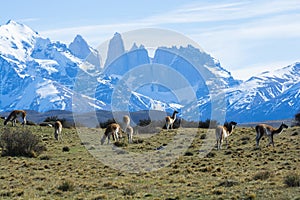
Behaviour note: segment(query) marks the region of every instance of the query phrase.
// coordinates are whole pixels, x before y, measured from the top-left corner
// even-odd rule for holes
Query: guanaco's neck
[[[273,132],[273,134],[277,134],[281,133],[283,129],[283,125],[280,126],[280,127]]]
[[[176,118],[176,112],[173,112],[172,119],[175,120]]]

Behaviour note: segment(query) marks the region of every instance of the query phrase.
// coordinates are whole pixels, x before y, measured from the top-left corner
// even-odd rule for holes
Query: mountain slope
[[[300,62],[275,71],[263,73],[244,82],[234,79],[226,69],[222,68],[220,62],[205,52],[190,45],[182,47],[158,47],[154,53],[154,57],[150,57],[144,46],[133,44],[131,49],[125,49],[121,34],[115,33],[108,45],[107,59],[102,63],[100,54],[93,48],[79,35],[68,45],[45,38],[25,25],[10,20],[7,24],[0,26],[0,96],[0,111],[8,111],[14,109],[26,109],[38,111],[57,110],[63,110],[81,112],[90,112],[94,110],[110,110],[117,105],[121,105],[120,109],[127,109],[132,112],[154,109],[171,113],[176,109],[180,110],[182,116],[190,120],[205,120],[211,117],[215,117],[220,121],[225,120],[212,115],[214,109],[221,116],[226,114],[226,120],[233,120],[239,122],[249,122],[293,118],[294,114],[300,111],[299,99],[300,73]]]
[[[72,55],[69,49],[63,44],[59,42],[52,42],[48,39],[42,38],[38,33],[33,31],[29,27],[10,20],[7,24],[0,27],[0,32],[1,36],[0,41],[1,45],[0,52],[1,85],[0,89],[1,91],[0,110],[25,109],[29,109],[39,111],[45,111],[53,109],[72,110],[72,96],[76,94],[72,90],[78,72],[84,70],[79,67],[84,64],[82,60]],[[91,107],[101,109],[104,104],[99,101],[95,101]],[[81,96],[80,98],[85,99],[92,103],[92,98]]]
[[[101,62],[101,57],[98,52],[98,51],[89,46],[87,42],[79,35],[77,35],[74,39],[69,45],[69,47],[68,47],[71,53],[78,58],[79,58],[88,62],[89,63],[91,63],[94,68],[90,69],[86,69],[89,71],[98,71],[100,70]]]
[[[259,121],[268,119],[272,120],[279,119],[291,118],[300,110],[299,99],[300,67],[300,63],[297,63],[272,72],[265,72],[255,77],[253,77],[236,87],[231,88],[226,91],[228,96],[227,99],[227,108],[228,116],[234,118],[238,118],[242,121]]]

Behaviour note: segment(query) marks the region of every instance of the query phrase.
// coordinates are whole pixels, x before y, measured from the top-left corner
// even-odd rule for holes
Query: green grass
[[[300,131],[299,127],[289,128],[280,135],[274,137],[275,147],[265,147],[268,143],[267,139],[262,140],[260,149],[255,149],[255,131],[251,128],[237,128],[234,133],[229,139],[229,149],[225,144],[220,152],[214,149],[210,152],[201,149],[210,136],[205,129],[184,129],[168,132],[164,130],[157,134],[149,134],[134,136],[135,143],[131,144],[121,141],[127,145],[119,144],[124,151],[139,153],[145,152],[156,153],[156,148],[164,144],[170,144],[175,136],[185,136],[195,135],[194,139],[188,149],[170,163],[154,171],[146,171],[138,173],[132,173],[117,170],[93,157],[88,150],[92,152],[100,148],[109,147],[108,145],[101,146],[99,142],[104,130],[100,129],[87,129],[82,141],[78,135],[76,129],[63,129],[63,141],[55,141],[53,134],[54,130],[50,127],[27,126],[31,132],[40,137],[46,149],[42,154],[35,158],[5,156],[0,158],[0,199],[296,199],[300,197],[300,188],[296,184],[300,174],[299,168],[300,158],[300,137],[292,133]],[[3,120],[0,120],[0,135],[3,131]],[[8,127],[13,130],[22,130],[21,125],[17,127]],[[179,144],[175,144],[176,149],[180,150],[184,147]],[[121,158],[127,154],[120,154]],[[151,159],[147,160],[151,166]],[[62,150],[67,147],[68,151]],[[290,182],[292,187],[287,186]]]

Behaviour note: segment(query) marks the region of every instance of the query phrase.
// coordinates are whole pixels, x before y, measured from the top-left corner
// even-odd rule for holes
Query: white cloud
[[[274,71],[290,65],[297,62],[296,61],[288,60],[286,61],[273,62],[254,64],[255,65],[244,66],[244,67],[239,69],[235,69],[230,71],[233,76],[233,77],[237,77],[239,79],[243,80],[247,80],[253,76],[256,76],[264,72],[269,71]]]
[[[299,12],[293,12],[297,8],[299,11],[300,2],[297,5],[290,3],[295,1],[285,3],[283,2],[276,2],[276,6],[280,8],[275,8],[269,7],[266,13],[272,13],[272,15],[260,16],[252,15],[253,17],[246,20],[241,20],[237,19],[236,21],[208,27],[198,26],[192,30],[190,28],[190,37],[195,38],[204,49],[220,60],[222,66],[231,71],[234,77],[242,79],[249,78],[254,69],[258,72],[266,71],[268,69],[272,69],[289,65],[299,60],[299,56],[295,53],[300,51],[300,16]],[[262,13],[259,11],[267,6],[257,5],[256,13]]]
[[[39,18],[24,18],[20,19],[14,20],[20,23],[26,23],[31,22],[38,21],[41,19]]]
[[[130,22],[130,23],[108,24],[102,24],[82,26],[77,26],[65,28],[46,30],[39,32],[44,36],[52,38],[50,39],[59,40],[68,43],[70,43],[77,34],[79,34],[86,38],[88,43],[89,43],[95,47],[102,43],[103,42],[111,38],[115,32],[120,32],[120,33],[128,31],[146,27],[147,25],[142,23],[136,22]]]
[[[222,22],[231,20],[252,19],[250,18],[265,17],[271,15],[300,10],[300,4],[297,0],[283,1],[279,0],[273,1],[235,1],[237,0],[224,3],[219,1],[211,1],[189,4],[182,8],[161,14],[142,19],[151,24],[170,24],[185,23],[218,22]]]
[[[280,1],[282,0],[266,1],[255,1],[257,0],[240,1],[234,0],[232,1],[202,1],[173,10],[136,20],[125,22],[120,19],[121,22],[116,24],[100,24],[85,26],[76,26],[62,29],[41,31],[41,34],[55,40],[60,40],[69,43],[78,34],[82,35],[92,46],[96,47],[103,42],[111,38],[115,32],[124,32],[142,28],[153,27],[157,27],[162,28],[169,27],[186,35],[198,43],[206,51],[216,58],[220,60],[222,66],[233,72],[236,77],[244,79],[250,73],[243,73],[242,68],[247,68],[244,72],[259,65],[261,69],[265,63],[267,67],[282,64],[286,65],[291,64],[286,62],[296,60],[290,56],[286,57],[290,52],[283,52],[279,57],[272,56],[272,52],[268,52],[269,56],[261,59],[262,55],[257,55],[257,49],[262,53],[264,48],[267,51],[274,51],[274,55],[279,55],[275,51],[280,51],[279,45],[276,45],[277,49],[272,49],[272,43],[283,40],[288,41],[295,41],[295,45],[291,47],[290,51],[300,52],[300,4],[298,0]],[[282,44],[282,49],[286,49],[288,44]],[[269,64],[274,62],[274,65]],[[239,76],[238,72],[242,73]]]
[[[233,33],[240,37],[253,37],[263,35],[270,36],[270,32],[274,35],[282,34],[277,31],[291,30],[296,27],[300,27],[300,16],[297,12],[284,15],[284,13],[300,10],[300,3],[294,0],[286,1],[276,0],[278,1],[231,1],[224,3],[217,1],[210,1],[193,4],[189,4],[179,9],[156,15],[134,20],[136,21],[125,22],[114,24],[98,24],[86,26],[76,26],[67,28],[41,31],[42,34],[56,37],[57,36],[65,36],[80,33],[92,38],[96,33],[99,37],[108,33],[111,35],[116,31],[121,32],[148,27],[161,27],[169,24],[175,24],[179,32],[180,30],[181,24],[191,24],[195,27],[180,31],[184,33],[190,34],[192,30],[198,27],[201,32],[207,34],[224,34]],[[232,21],[236,19],[236,22],[227,23],[224,21]],[[298,34],[291,31],[289,34],[292,35]],[[247,21],[238,22],[243,19],[247,19]]]

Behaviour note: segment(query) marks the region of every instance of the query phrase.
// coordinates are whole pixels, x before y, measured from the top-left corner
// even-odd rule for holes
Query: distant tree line
[[[179,118],[174,122],[173,129],[178,129],[179,127],[188,128],[216,128],[218,124],[219,123],[215,120],[208,119],[204,121],[198,121],[200,122],[193,121],[189,121],[182,119]],[[156,129],[157,127],[161,127],[162,129],[166,129],[165,121],[163,120],[152,120],[149,118],[147,119],[142,119],[136,124],[143,130],[149,133]],[[98,127],[105,128],[110,124],[112,123],[116,123],[117,122],[113,119],[108,119],[108,120],[104,122],[100,122]]]
[[[49,117],[48,117],[44,120],[42,124],[39,125],[41,125],[45,124],[45,125],[49,124],[54,125],[55,121],[60,121],[62,124],[64,128],[68,128],[75,127],[74,122],[67,121],[65,118],[59,118],[56,116],[51,116]]]
[[[99,124],[100,125],[96,127],[99,128],[100,127],[101,128],[105,128],[110,124],[115,123],[117,122],[113,119],[108,119],[108,120],[104,122],[100,122]]]
[[[296,126],[300,126],[300,112],[295,115],[294,124],[292,125]]]

